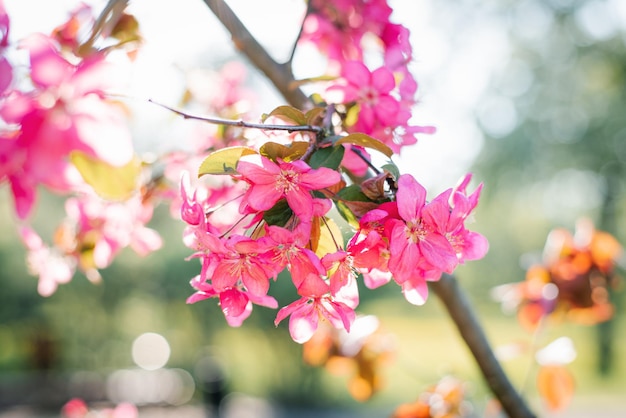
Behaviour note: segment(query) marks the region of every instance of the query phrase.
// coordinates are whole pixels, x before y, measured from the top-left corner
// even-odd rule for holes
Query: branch
[[[109,0],[107,4],[96,20],[92,29],[90,36],[80,47],[80,51],[89,51],[93,46],[98,36],[107,30],[113,28],[118,21],[128,4],[129,0]]]
[[[279,91],[290,105],[300,109],[304,109],[311,106],[311,103],[303,91],[292,84],[295,80],[289,64],[278,64],[257,41],[234,13],[230,7],[222,0],[203,0],[205,3],[230,33],[235,47],[249,59],[253,65],[263,72]]]
[[[298,44],[303,33],[305,21],[313,10],[312,4],[313,2],[309,0],[307,2],[307,7],[304,16],[302,20],[302,24],[300,26],[299,32],[294,42],[287,64],[290,69],[297,49]]]
[[[462,290],[454,276],[444,274],[439,281],[430,283],[432,289],[442,301],[477,363],[489,387],[501,404],[504,410],[510,418],[536,418],[507,378],[500,364],[496,358],[487,340],[482,327],[479,323],[475,313],[466,295]]]
[[[205,116],[193,115],[158,102],[148,98],[149,102],[168,110],[187,119],[203,121],[209,123],[219,125],[266,130],[276,130],[292,132],[312,132],[319,133],[323,132],[323,128],[319,126],[305,125],[284,125],[262,124],[252,123],[241,120],[233,120],[209,117]]]

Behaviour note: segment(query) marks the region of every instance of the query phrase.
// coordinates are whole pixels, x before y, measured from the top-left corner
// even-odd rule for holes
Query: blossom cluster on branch
[[[415,133],[431,130],[408,125],[417,87],[407,67],[411,57],[407,28],[388,22],[391,10],[385,1],[345,1],[331,4],[311,2],[300,42],[311,42],[329,57],[329,72],[338,72],[307,112],[288,106],[281,106],[269,113],[263,122],[283,124],[285,128],[260,145],[231,147],[213,152],[200,165],[199,175],[228,176],[241,191],[237,198],[215,204],[236,204],[237,212],[229,211],[233,221],[226,225],[212,220],[221,210],[199,198],[186,179],[181,183],[182,217],[188,224],[184,240],[202,262],[201,273],[190,282],[197,292],[187,300],[192,303],[209,298],[217,298],[228,323],[237,326],[249,316],[254,304],[277,309],[278,303],[268,292],[271,284],[285,268],[300,298],[277,311],[276,324],[289,317],[289,330],[294,341],[302,343],[311,339],[322,318],[339,329],[350,330],[359,300],[357,281],[362,279],[367,287],[375,288],[392,281],[400,285],[406,300],[417,305],[425,304],[428,294],[427,281],[437,281],[443,273],[452,273],[458,264],[483,257],[489,247],[483,235],[468,230],[464,224],[477,204],[482,186],[469,193],[467,189],[471,176],[464,177],[457,187],[449,189],[427,202],[427,190],[409,174],[400,174],[391,160],[380,169],[371,164],[373,152],[390,158],[404,146],[416,142]],[[382,41],[385,66],[371,71],[364,62],[361,41],[366,34],[376,36]],[[328,42],[336,31],[345,31],[344,42],[334,47]],[[348,226],[340,230],[330,212],[334,206]],[[358,20],[358,25],[350,27],[352,19]]]

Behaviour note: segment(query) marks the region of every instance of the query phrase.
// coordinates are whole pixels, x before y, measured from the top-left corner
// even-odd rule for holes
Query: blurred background
[[[459,267],[457,277],[473,301],[493,346],[513,344],[545,344],[564,334],[572,339],[578,355],[569,367],[577,381],[573,405],[558,417],[617,416],[624,407],[626,335],[624,331],[624,292],[612,294],[617,314],[609,323],[586,327],[565,322],[550,325],[538,343],[489,296],[493,286],[523,280],[527,266],[539,258],[548,232],[556,226],[573,230],[576,219],[585,216],[626,244],[625,164],[626,160],[626,3],[620,0],[416,1],[395,0],[393,20],[411,28],[420,101],[415,113],[416,123],[437,125],[438,133],[424,137],[397,162],[404,172],[412,172],[428,189],[431,197],[454,184],[468,170],[485,185],[472,227],[490,240],[490,250],[485,259]],[[96,403],[133,402],[145,416],[206,416],[219,403],[222,417],[247,417],[300,416],[356,416],[388,416],[397,404],[413,401],[424,389],[450,373],[468,383],[468,397],[479,417],[489,408],[489,395],[474,362],[435,296],[419,309],[405,302],[396,285],[362,293],[361,313],[378,315],[382,329],[392,334],[396,350],[382,370],[383,388],[366,404],[353,400],[346,387],[347,377],[302,364],[302,347],[292,342],[284,325],[273,327],[274,311],[258,307],[240,329],[228,328],[216,303],[184,304],[191,291],[188,282],[200,270],[197,262],[184,260],[190,253],[181,240],[183,224],[172,219],[166,207],[159,208],[151,225],[165,237],[164,249],[143,259],[125,251],[103,275],[103,282],[96,286],[79,276],[46,299],[36,293],[36,279],[28,274],[15,229],[16,220],[7,187],[0,188],[0,416],[57,416],[62,404],[74,396]],[[132,2],[129,10],[138,18],[146,43],[138,58],[132,84],[134,128],[139,150],[159,152],[170,149],[191,122],[168,118],[140,99],[150,96],[164,103],[178,103],[185,84],[184,72],[195,67],[214,69],[237,57],[225,32],[200,0]],[[279,59],[288,55],[305,6],[301,0],[233,1],[228,2],[262,43]],[[43,0],[6,0],[14,40],[33,30],[47,32],[62,21],[74,1],[57,1],[47,14],[28,11],[51,6]],[[503,362],[515,386],[524,389],[534,409],[549,417],[534,389],[532,357],[524,355]],[[59,197],[43,194],[34,224],[49,238],[64,212]],[[260,97],[259,114],[280,104],[280,100],[261,76],[250,69],[248,85]],[[296,295],[279,281],[273,288],[280,305],[291,302]],[[300,59],[295,75],[305,77],[324,67]]]

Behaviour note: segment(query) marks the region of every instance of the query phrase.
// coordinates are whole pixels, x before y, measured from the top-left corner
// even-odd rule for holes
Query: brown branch
[[[321,133],[324,129],[320,126],[306,125],[281,125],[252,123],[241,120],[234,120],[217,118],[205,116],[195,115],[179,110],[155,101],[151,99],[148,99],[149,102],[161,107],[181,116],[185,119],[196,120],[218,125],[230,126],[264,130],[276,130],[292,132],[310,132]]]
[[[303,91],[292,84],[295,80],[289,64],[278,64],[257,41],[234,13],[230,7],[222,0],[203,0],[205,3],[230,33],[235,47],[249,59],[252,63],[255,66],[265,74],[291,106],[301,109],[311,107],[311,103]]]
[[[460,287],[455,277],[444,274],[439,281],[430,283],[432,289],[442,301],[466,344],[474,357],[489,387],[501,404],[504,410],[510,418],[534,418],[535,416],[509,381],[492,350],[467,296]]]
[[[117,23],[128,4],[129,0],[110,0],[97,18],[92,28],[89,38],[80,46],[79,50],[82,52],[90,51],[99,35],[114,27]]]

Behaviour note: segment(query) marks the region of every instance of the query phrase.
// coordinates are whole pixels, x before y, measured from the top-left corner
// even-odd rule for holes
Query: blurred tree
[[[501,11],[502,17],[509,22],[508,35],[512,48],[511,58],[493,80],[477,116],[487,138],[475,166],[481,178],[497,179],[486,188],[484,203],[500,212],[499,218],[508,217],[508,228],[504,222],[488,234],[493,244],[491,258],[497,258],[501,254],[515,254],[511,247],[521,250],[528,248],[523,241],[534,248],[539,248],[540,235],[529,236],[529,223],[543,225],[538,231],[551,225],[572,225],[575,218],[585,215],[594,217],[599,229],[608,231],[623,239],[626,233],[626,224],[617,221],[624,215],[624,177],[626,158],[626,120],[622,112],[626,105],[625,83],[626,65],[626,22],[623,16],[623,6],[614,1],[544,1],[528,0]],[[609,373],[611,366],[612,321],[599,325],[599,371]],[[516,243],[510,243],[511,236],[515,236]],[[517,231],[512,235],[509,227]]]

